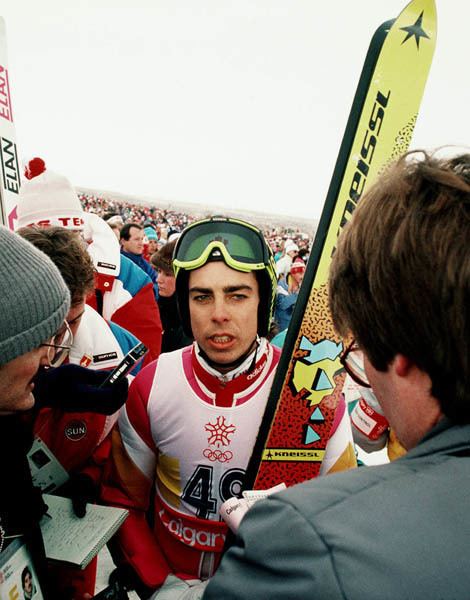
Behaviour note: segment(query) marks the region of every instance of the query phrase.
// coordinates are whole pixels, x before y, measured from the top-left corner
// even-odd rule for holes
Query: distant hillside
[[[80,187],[76,187],[78,193],[91,194],[105,199],[109,201],[126,202],[139,205],[153,206],[160,208],[188,214],[195,217],[203,217],[216,214],[224,215],[242,218],[255,224],[260,227],[274,227],[278,226],[286,228],[298,228],[303,232],[313,238],[318,222],[316,219],[309,219],[288,215],[282,215],[237,209],[237,210],[215,205],[204,205],[172,201],[170,202],[163,199],[133,196],[116,192]]]

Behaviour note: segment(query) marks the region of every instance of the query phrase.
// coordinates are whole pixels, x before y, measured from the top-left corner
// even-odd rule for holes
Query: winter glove
[[[74,512],[77,517],[82,518],[86,515],[86,503],[94,503],[98,497],[98,489],[91,477],[83,473],[76,473],[71,475],[69,480],[62,486],[58,489],[57,494],[71,499]]]
[[[112,385],[107,385],[101,388],[99,387],[110,374],[105,371],[96,371],[72,364],[67,364],[57,368],[41,369],[35,379],[34,394],[38,408],[47,407],[57,407],[66,412],[92,412],[107,415],[113,415],[127,400],[128,382],[125,376]]]

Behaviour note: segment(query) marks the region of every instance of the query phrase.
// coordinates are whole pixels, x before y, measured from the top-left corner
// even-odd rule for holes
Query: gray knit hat
[[[52,337],[59,328],[68,312],[70,305],[70,297],[69,292],[57,268],[47,256],[21,237],[0,225],[0,366],[32,350]]]

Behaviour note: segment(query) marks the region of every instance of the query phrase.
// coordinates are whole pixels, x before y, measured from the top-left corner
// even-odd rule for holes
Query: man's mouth
[[[221,335],[216,335],[210,336],[210,338],[213,342],[223,344],[232,341],[233,337],[229,335],[225,334]]]
[[[217,352],[223,352],[231,350],[236,344],[236,337],[227,333],[219,333],[208,336],[207,341],[208,347]]]

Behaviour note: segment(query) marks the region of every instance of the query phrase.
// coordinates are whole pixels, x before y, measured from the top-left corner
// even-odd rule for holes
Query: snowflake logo
[[[208,443],[217,445],[218,447],[223,446],[229,445],[231,441],[228,437],[236,431],[236,427],[233,425],[226,424],[224,416],[219,416],[215,423],[209,423],[205,425],[205,430],[210,434],[208,437]]]

